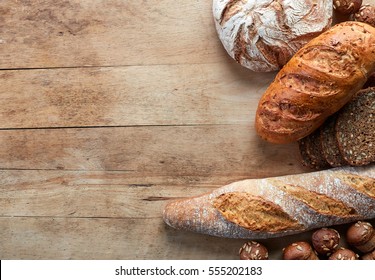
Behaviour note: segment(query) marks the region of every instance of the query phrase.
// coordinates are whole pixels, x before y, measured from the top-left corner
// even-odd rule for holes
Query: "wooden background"
[[[241,67],[228,57],[216,35],[211,12],[211,0],[189,1],[161,0],[140,1],[102,0],[2,0],[0,7],[0,259],[238,259],[238,250],[245,240],[223,239],[186,232],[180,232],[167,227],[162,220],[162,209],[168,199],[196,195],[237,180],[307,172],[300,165],[297,145],[274,145],[263,142],[255,134],[253,125],[254,115],[259,98],[276,73],[255,73]],[[280,249],[290,238],[264,241],[272,248]]]

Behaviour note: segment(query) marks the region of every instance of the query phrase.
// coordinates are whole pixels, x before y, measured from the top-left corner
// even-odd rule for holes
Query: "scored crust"
[[[259,136],[265,140],[275,143],[287,143],[296,141],[305,137],[320,127],[328,117],[342,108],[362,87],[366,81],[368,76],[375,71],[375,29],[368,24],[356,22],[344,22],[336,25],[324,33],[313,39],[296,53],[278,73],[259,101],[255,121],[255,127]]]
[[[243,66],[255,71],[264,72],[279,70],[296,52],[299,49],[313,38],[329,28],[332,22],[333,5],[331,0],[323,0],[319,1],[307,0],[281,0],[277,1],[269,0],[213,0],[213,12],[217,33],[224,47],[230,56]]]
[[[255,231],[279,231],[295,229],[296,230],[304,228],[298,222],[283,211],[281,207],[263,198],[243,192],[235,192],[231,193],[224,193],[214,200],[214,206],[226,219],[247,229]]]
[[[375,218],[375,165],[360,167],[344,167],[308,173],[260,179],[250,179],[235,182],[199,196],[171,201],[165,206],[163,216],[165,222],[172,227],[178,229],[183,229],[221,237],[259,239],[290,235],[308,230],[361,220]],[[269,223],[278,225],[279,229],[275,230]],[[276,221],[281,214],[281,224]],[[270,212],[262,211],[269,206]],[[321,210],[321,202],[325,208]],[[253,217],[252,212],[258,212]],[[228,213],[223,216],[223,211]],[[220,205],[224,208],[219,210]],[[261,220],[256,217],[263,217]],[[277,213],[274,217],[272,213]]]

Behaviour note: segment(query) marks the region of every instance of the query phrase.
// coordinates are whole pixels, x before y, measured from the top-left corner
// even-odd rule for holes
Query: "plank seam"
[[[203,62],[191,63],[173,63],[161,64],[163,63],[157,64],[130,64],[108,65],[86,65],[64,66],[58,66],[36,67],[23,67],[5,68],[0,68],[0,71],[17,71],[48,70],[69,69],[82,69],[89,68],[87,69],[94,68],[114,68],[135,67],[143,67],[156,66],[154,67],[161,66],[174,66],[181,65],[179,66],[190,65],[211,65],[220,64],[224,63],[221,61],[217,61],[219,62],[211,62],[207,63]]]
[[[141,127],[139,128],[146,127],[191,127],[218,126],[222,126],[239,125],[243,125],[247,126],[247,124],[235,123],[228,123],[206,124],[196,124],[192,123],[190,124],[149,124],[127,125],[110,125],[106,126],[102,125],[94,126],[64,126],[48,127],[50,126],[42,127],[20,127],[10,128],[4,127],[6,128],[0,128],[0,131],[26,130],[45,130],[66,129],[89,129],[112,128],[134,128]]]
[[[126,220],[130,220],[128,219],[135,220],[140,220],[155,219],[159,219],[163,218],[161,216],[149,217],[119,217],[101,216],[103,217],[97,216],[85,216],[81,217],[75,216],[36,216],[16,215],[1,215],[0,218],[32,218],[51,219],[107,219]]]

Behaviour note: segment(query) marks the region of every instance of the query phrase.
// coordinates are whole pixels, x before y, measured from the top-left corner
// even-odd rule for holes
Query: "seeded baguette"
[[[182,199],[170,202],[165,206],[163,217],[165,222],[171,227],[221,237],[234,238],[260,239],[290,235],[317,228],[328,227],[334,225],[348,223],[355,221],[375,218],[375,164],[362,167],[340,167],[316,172],[261,179],[251,179],[235,182],[217,189],[209,193],[197,197]]]

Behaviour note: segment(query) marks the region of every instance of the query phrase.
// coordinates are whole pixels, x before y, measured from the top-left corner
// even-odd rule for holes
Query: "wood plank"
[[[48,0],[2,0],[0,11],[0,68],[32,68],[86,66],[166,64],[179,64],[224,61],[228,58],[218,38],[214,27],[211,9],[211,1],[199,1],[191,2],[167,0],[134,1],[112,0],[62,0],[58,1]]]
[[[0,169],[55,169],[78,170],[111,170],[136,171],[145,175],[156,174],[179,176],[185,175],[204,176],[229,175],[246,175],[250,177],[261,177],[302,172],[297,144],[293,143],[286,145],[274,145],[261,140],[254,134],[254,127],[242,125],[221,125],[213,126],[158,126],[90,128],[10,130],[4,130],[0,132]]]
[[[111,219],[59,218],[15,217],[13,218],[0,218],[0,259],[7,259],[220,259],[235,258],[239,247],[242,241],[238,240],[228,240],[224,242],[218,242],[222,239],[185,232],[178,232],[166,226],[161,219]]]
[[[267,74],[249,75],[248,71],[234,64],[217,64],[135,66],[131,67],[53,69],[0,71],[0,128],[70,127],[85,126],[163,125],[194,124],[219,124],[240,123],[245,124],[253,122],[258,101],[261,95],[274,77],[274,74]]]
[[[197,260],[206,259],[212,260],[227,259],[238,259],[238,250],[246,240],[238,239],[225,239],[182,231],[177,231],[165,225],[161,219],[114,219],[33,217],[19,217],[9,218],[0,216],[0,259],[130,259],[165,259],[174,260],[193,259]],[[291,243],[302,240],[310,240],[312,232],[304,233],[276,239],[269,239],[260,241],[269,249],[271,259],[281,259],[282,248]],[[348,225],[334,227],[344,236]]]
[[[108,171],[91,171],[85,172],[53,170],[2,170],[0,174],[0,216],[14,217],[19,216],[59,217],[134,218],[161,218],[163,209],[167,200],[176,198],[202,194],[222,185],[238,179],[234,177],[213,177],[183,176],[179,177],[155,176],[146,176],[132,172]]]
[[[231,60],[225,51],[216,33],[212,13],[212,1],[194,1],[194,3],[186,1],[162,0],[136,1],[112,0],[62,0],[58,1],[48,0],[3,0],[0,9],[0,68],[31,68],[116,65],[180,64],[227,61]],[[374,0],[364,0],[364,3],[370,3],[374,4]]]
[[[229,240],[174,230],[164,225],[161,215],[164,204],[172,198],[196,195],[236,180],[307,172],[300,164],[297,144],[273,145],[259,140],[254,131],[253,122],[257,101],[275,74],[253,73],[241,67],[227,56],[214,30],[210,1],[185,2],[168,0],[155,1],[89,0],[3,0],[0,9],[0,244],[0,259],[237,259],[242,240]],[[271,251],[271,258],[279,258],[282,247],[293,241],[310,238],[308,234],[263,241]]]

